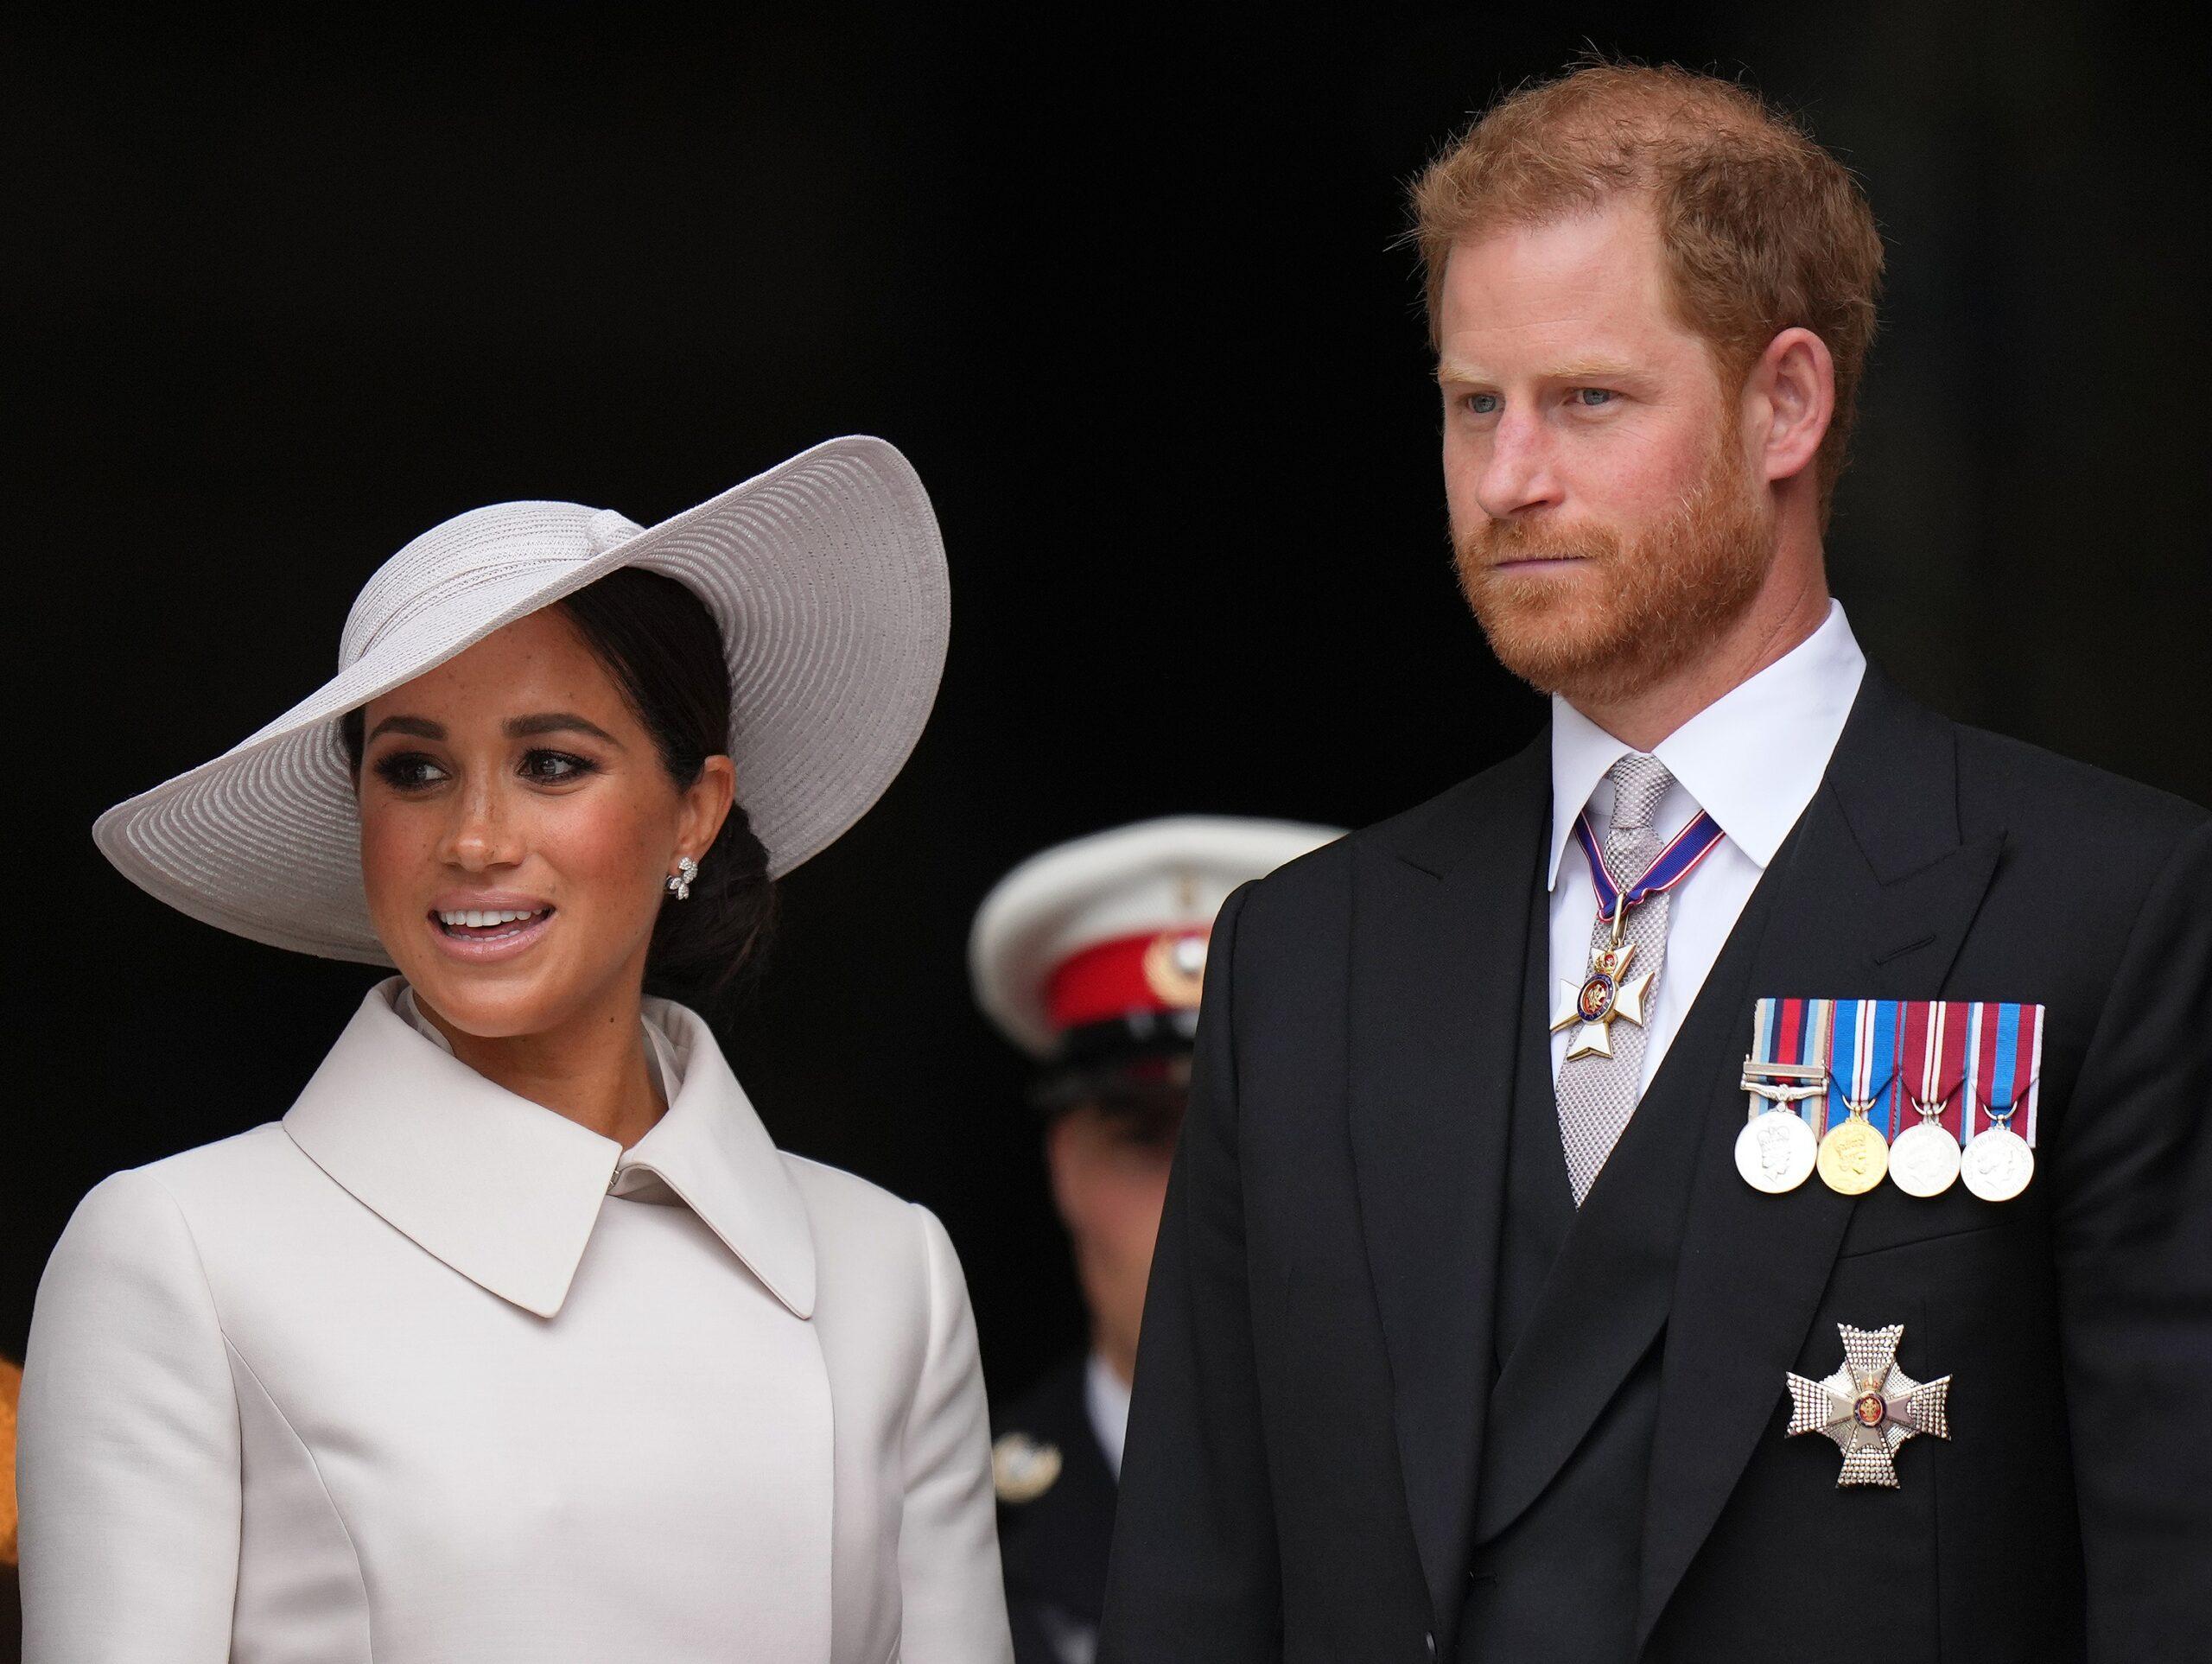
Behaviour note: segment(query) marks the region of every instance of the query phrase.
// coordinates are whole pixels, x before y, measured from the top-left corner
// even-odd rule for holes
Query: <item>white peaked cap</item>
[[[969,941],[971,982],[978,1006],[1014,1044],[1039,1060],[1051,1056],[1059,1038],[1048,1014],[1047,989],[1054,972],[1075,956],[1103,943],[1150,933],[1206,932],[1227,897],[1237,887],[1343,835],[1342,828],[1246,817],[1193,816],[1154,819],[1098,833],[1046,849],[1019,865],[992,889],[977,912]]]

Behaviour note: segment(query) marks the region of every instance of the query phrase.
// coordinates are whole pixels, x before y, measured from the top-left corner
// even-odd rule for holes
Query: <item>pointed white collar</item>
[[[1732,842],[1762,869],[1770,863],[1816,791],[1857,695],[1866,664],[1839,602],[1832,601],[1826,619],[1808,639],[1692,717],[1653,750],[1697,807],[1712,816]],[[1615,762],[1632,749],[1554,695],[1551,734],[1553,808],[1546,886],[1554,888],[1573,823]]]
[[[776,1298],[802,1319],[811,1315],[817,1287],[814,1249],[804,1206],[767,1134],[702,1020],[680,1005],[648,1000],[646,1019],[668,1045],[677,1085],[663,1118],[626,1153],[616,1142],[494,1084],[421,1035],[395,1008],[404,982],[395,976],[374,987],[283,1122],[296,1144],[341,1187],[427,1252],[500,1298],[547,1318],[559,1312],[616,1174],[639,1165],[659,1177]]]

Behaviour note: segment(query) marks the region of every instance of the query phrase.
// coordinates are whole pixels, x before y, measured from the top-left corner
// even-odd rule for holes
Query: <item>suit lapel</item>
[[[1646,1510],[1638,1631],[1640,1649],[1783,1400],[1783,1378],[1802,1346],[1854,1204],[1814,1179],[1787,1197],[1766,1197],[1745,1185],[1728,1155],[1745,1112],[1734,1067],[1750,1038],[1752,1001],[1761,996],[1936,998],[1994,873],[2003,834],[1962,842],[1957,822],[1955,749],[1949,723],[1905,700],[1870,667],[1821,787],[1758,888],[1771,907],[1745,983],[1730,990],[1728,1008],[1707,1013],[1726,1044],[1709,1049],[1695,1090],[1703,1146],[1690,1181],[1671,1302]]]
[[[1531,886],[1538,882],[1549,808],[1548,733],[1516,758],[1447,797],[1427,816],[1362,849],[1356,868],[1351,975],[1351,1141],[1363,1224],[1394,1386],[1395,1423],[1410,1515],[1444,1649],[1458,1621],[1491,1354],[1501,1214]]]
[[[1506,1363],[1493,1396],[1474,1526],[1476,1540],[1486,1540],[1509,1526],[1550,1483],[1666,1324],[1679,1252],[1682,1201],[1700,1159],[1701,1125],[1712,1082],[1730,1060],[1734,1020],[1770,908],[1755,893],[1688,1013],[1663,1061],[1573,1223],[1546,1280],[1530,1321]],[[1553,1102],[1548,1049],[1536,1013],[1526,1013],[1524,1046],[1537,1048],[1545,1067],[1529,1084]]]

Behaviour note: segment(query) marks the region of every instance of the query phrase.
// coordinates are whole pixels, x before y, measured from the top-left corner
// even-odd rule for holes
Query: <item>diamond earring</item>
[[[679,901],[688,899],[692,882],[699,872],[698,863],[688,855],[677,857],[677,871],[665,879],[665,890]]]

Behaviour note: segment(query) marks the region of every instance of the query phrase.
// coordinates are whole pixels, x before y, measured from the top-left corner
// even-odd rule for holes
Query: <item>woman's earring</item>
[[[670,874],[665,880],[665,889],[679,901],[688,899],[692,882],[696,878],[699,870],[698,863],[688,855],[677,857],[677,873]]]

